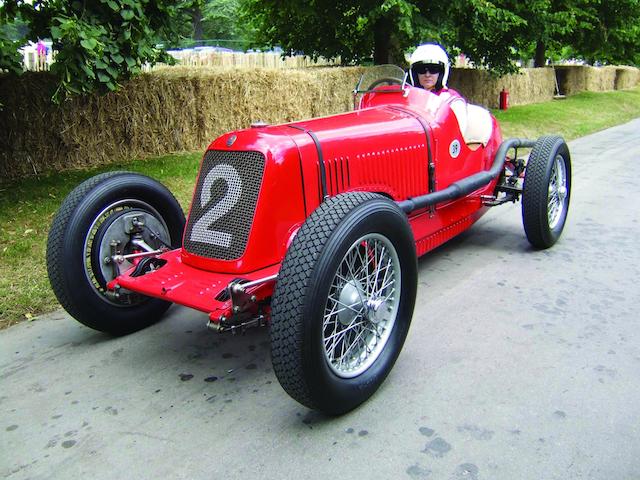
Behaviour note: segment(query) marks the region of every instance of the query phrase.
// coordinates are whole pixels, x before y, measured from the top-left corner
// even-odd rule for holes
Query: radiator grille
[[[184,237],[184,247],[186,251],[203,257],[226,260],[238,259],[243,255],[252,223],[265,165],[265,158],[262,153],[253,151],[227,151],[211,150],[205,154],[198,183],[195,191],[190,214]]]

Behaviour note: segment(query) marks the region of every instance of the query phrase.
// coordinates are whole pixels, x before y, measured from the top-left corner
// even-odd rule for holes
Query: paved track
[[[379,392],[361,408],[340,418],[326,418],[297,405],[279,387],[270,364],[267,331],[251,331],[245,336],[220,336],[205,330],[206,315],[173,306],[164,322],[136,334],[115,339],[87,329],[61,312],[0,332],[0,477],[15,479],[35,478],[148,479],[348,478],[371,479],[640,479],[640,333],[637,310],[640,306],[640,215],[637,171],[640,160],[640,119],[570,143],[575,176],[569,218],[562,240],[550,251],[531,251],[521,225],[519,204],[492,210],[468,232],[421,260],[418,300],[410,334],[396,366]]]

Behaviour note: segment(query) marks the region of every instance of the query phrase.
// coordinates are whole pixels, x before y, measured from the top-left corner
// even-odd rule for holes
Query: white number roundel
[[[461,145],[459,140],[455,139],[451,143],[449,147],[449,152],[451,157],[456,159],[459,155],[461,151]]]

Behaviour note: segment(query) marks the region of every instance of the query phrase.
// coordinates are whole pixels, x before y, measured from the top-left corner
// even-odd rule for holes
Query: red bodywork
[[[132,277],[125,273],[109,283],[110,288],[120,287],[188,306],[208,313],[213,323],[232,315],[232,300],[223,294],[232,280],[240,278],[250,281],[277,274],[291,240],[304,221],[323,201],[323,192],[319,150],[322,155],[325,173],[326,195],[332,196],[342,192],[361,191],[377,192],[397,201],[444,189],[454,182],[490,167],[502,139],[498,125],[492,116],[492,134],[487,146],[472,150],[464,142],[456,119],[448,105],[438,102],[434,95],[421,89],[409,88],[406,92],[371,92],[362,97],[358,110],[343,114],[282,125],[252,128],[223,135],[209,145],[208,151],[260,152],[264,155],[265,165],[253,216],[243,254],[237,258],[222,260],[198,255],[183,248],[165,253],[160,258],[168,261],[163,267],[142,276]],[[415,211],[409,215],[418,255],[422,255],[467,229],[486,211],[481,196],[492,194],[498,179],[460,199]],[[270,281],[248,289],[268,316],[268,304],[275,282]],[[429,167],[428,144],[431,149],[432,168]],[[195,193],[190,211],[199,200]]]

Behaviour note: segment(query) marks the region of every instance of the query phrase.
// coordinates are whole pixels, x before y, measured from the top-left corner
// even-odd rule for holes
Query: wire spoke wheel
[[[525,232],[530,243],[536,248],[544,249],[552,246],[559,238],[563,230],[568,212],[571,188],[571,161],[568,146],[560,136],[543,136],[537,140],[530,155],[526,166],[522,200],[522,215]]]
[[[281,267],[273,297],[270,335],[273,367],[280,384],[291,397],[306,406],[334,415],[345,413],[362,403],[377,390],[391,370],[401,350],[411,322],[417,287],[417,267],[414,238],[407,217],[392,200],[371,193],[360,192],[341,194],[326,200],[307,219],[292,242]]]
[[[568,192],[567,185],[567,173],[563,157],[560,155],[556,155],[552,167],[548,191],[548,213],[549,227],[552,229],[557,226],[564,212],[565,204],[565,200]]]
[[[399,293],[401,286],[401,274],[398,256],[387,237],[377,234],[360,237],[350,248],[342,260],[332,282],[324,311],[323,326],[324,347],[326,358],[332,370],[340,377],[351,378],[361,374],[376,360],[385,347],[397,315],[399,303]]]

